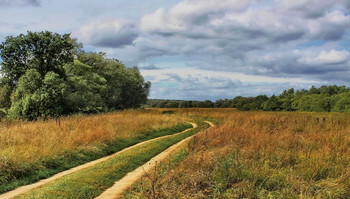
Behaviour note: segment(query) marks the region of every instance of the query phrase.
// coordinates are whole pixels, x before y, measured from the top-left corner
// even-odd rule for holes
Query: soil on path
[[[197,124],[189,122],[187,123],[189,123],[194,127],[190,128],[178,133],[159,137],[142,142],[139,143],[131,146],[115,153],[111,155],[92,161],[76,167],[70,169],[56,174],[49,178],[41,180],[35,183],[28,185],[26,185],[0,195],[0,199],[11,199],[18,196],[37,188],[55,180],[66,175],[70,174],[95,165],[99,163],[103,162],[124,152],[132,149],[139,146],[156,140],[164,138],[183,133],[187,132],[195,128],[197,128]]]
[[[115,184],[104,192],[99,196],[94,199],[116,199],[121,197],[123,192],[127,190],[129,188],[137,181],[141,179],[141,177],[153,169],[159,162],[164,160],[171,153],[177,149],[183,144],[188,141],[196,135],[197,134],[195,134],[180,141],[159,154],[143,165],[134,170],[135,171],[130,172],[125,176],[121,179],[115,182]],[[206,121],[204,121],[210,125],[210,127],[214,127],[215,126],[212,122]],[[197,125],[193,123],[192,123],[192,125]]]

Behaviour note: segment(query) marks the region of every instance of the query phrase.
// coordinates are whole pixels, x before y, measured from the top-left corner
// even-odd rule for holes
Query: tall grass
[[[34,161],[43,157],[55,155],[64,151],[77,149],[78,148],[93,149],[97,145],[102,144],[107,141],[115,139],[116,137],[125,138],[129,138],[135,136],[142,131],[149,129],[159,129],[168,127],[185,122],[183,118],[176,117],[168,115],[162,115],[152,111],[138,111],[132,110],[111,114],[84,116],[78,116],[62,119],[59,123],[55,121],[22,122],[20,121],[11,123],[0,127],[0,162],[11,160],[25,162],[30,161]]]
[[[337,113],[293,113],[249,112],[209,110],[183,110],[187,114],[202,114],[214,116],[222,119],[221,125],[194,139],[187,148],[188,154],[187,158],[165,175],[159,186],[159,198],[166,198],[350,198],[350,115]],[[134,192],[144,190],[139,194],[141,198],[147,195],[147,186],[142,188],[135,188]]]
[[[29,183],[41,178],[51,175],[60,171],[118,150],[126,146],[150,137],[152,132],[159,134],[169,134],[166,132],[159,132],[159,130],[181,125],[180,124],[185,122],[184,118],[174,115],[164,115],[156,111],[146,110],[131,110],[121,112],[101,115],[81,116],[76,116],[62,119],[58,122],[53,120],[49,121],[26,122],[20,121],[10,121],[1,123],[0,130],[0,192],[4,192],[22,184]],[[185,124],[180,130],[187,127]],[[24,181],[16,181],[22,179]]]
[[[115,181],[120,179],[127,174],[148,161],[153,157],[172,145],[189,136],[195,133],[199,129],[193,129],[193,130],[180,134],[173,135],[169,137],[164,137],[158,140],[155,140],[149,143],[138,146],[96,165],[63,177],[57,180],[40,187],[16,198],[43,198],[47,199],[54,198],[73,198],[77,199],[79,198],[83,199],[94,198],[104,192],[105,190],[113,185]]]

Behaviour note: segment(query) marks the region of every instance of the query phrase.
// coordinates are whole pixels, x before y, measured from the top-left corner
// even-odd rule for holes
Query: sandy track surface
[[[174,134],[159,137],[136,144],[117,152],[111,155],[92,161],[76,167],[70,169],[56,174],[49,178],[41,180],[35,183],[28,185],[26,185],[0,195],[0,199],[10,199],[23,194],[37,188],[55,180],[66,175],[70,174],[95,165],[97,164],[105,161],[124,152],[144,144],[163,138],[187,132],[195,128],[197,128],[197,124],[189,122],[193,127],[192,128],[184,130],[184,131]]]
[[[195,134],[180,141],[159,154],[143,165],[139,167],[133,171],[128,173],[128,174],[118,181],[116,181],[114,185],[108,189],[99,196],[94,199],[113,199],[120,198],[123,192],[132,186],[136,181],[140,180],[143,175],[148,172],[156,166],[159,162],[164,160],[171,153],[181,146],[183,144],[191,139],[191,138],[197,134]],[[211,127],[215,126],[212,122],[206,121],[204,122],[208,123]]]

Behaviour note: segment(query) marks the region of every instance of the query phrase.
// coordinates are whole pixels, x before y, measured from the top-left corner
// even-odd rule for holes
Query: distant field
[[[159,177],[146,177],[125,194],[125,198],[237,198],[350,198],[350,115],[338,113],[271,112],[243,112],[230,109],[161,109],[164,110],[181,112],[187,116],[202,115],[216,118],[219,123],[218,127],[209,130],[205,133],[199,135],[187,146],[161,165],[154,175]],[[157,179],[151,183],[151,179]]]
[[[164,114],[158,111],[146,110],[132,110],[114,113],[86,116],[75,116],[62,119],[59,123],[53,120],[32,122],[10,121],[0,123],[0,193],[18,186],[17,184],[25,184],[50,175],[57,172],[113,152],[129,145],[152,137],[154,133],[162,130],[169,129],[165,132],[158,132],[158,136],[162,134],[168,134],[172,131],[176,132],[187,127],[182,126],[187,120],[181,116]],[[16,179],[21,179],[24,178],[23,182],[17,182]]]

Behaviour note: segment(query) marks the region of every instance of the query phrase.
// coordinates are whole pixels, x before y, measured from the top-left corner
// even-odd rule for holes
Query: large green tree
[[[107,88],[105,94],[106,95],[101,96],[105,99],[107,106],[111,109],[116,109],[135,108],[146,102],[148,97],[151,84],[150,82],[146,82],[143,77],[140,73],[137,67],[131,68],[126,68],[123,63],[116,59],[111,59],[105,58],[105,53],[83,53],[78,53],[78,60],[87,65],[92,66],[94,72],[106,79]]]
[[[6,38],[4,42],[0,44],[0,55],[2,60],[0,73],[0,109],[2,114],[8,112],[11,117],[16,118],[22,118],[30,120],[34,120],[39,117],[46,118],[56,118],[62,115],[76,113],[94,113],[120,109],[140,107],[141,104],[146,102],[150,87],[150,83],[145,81],[137,68],[128,68],[117,59],[109,59],[105,57],[105,53],[86,53],[80,50],[82,46],[79,44],[67,34],[62,35],[45,31],[47,32],[30,32],[26,35],[22,34],[16,37],[12,36]]]
[[[33,69],[29,69],[24,75],[20,77],[16,89],[11,96],[12,105],[9,111],[10,117],[15,118],[21,118],[30,120],[34,120],[39,117],[48,118],[57,118],[65,113],[66,99],[65,99],[68,92],[69,88],[65,81],[57,74],[53,72],[48,72],[42,80],[40,74],[37,70]]]
[[[94,73],[93,67],[76,60],[75,59],[74,63],[65,65],[64,67],[67,75],[68,84],[70,85],[71,91],[68,95],[68,107],[70,112],[93,113],[102,112],[108,110],[105,99],[103,98],[107,91],[107,80],[95,72]]]
[[[27,35],[21,34],[15,37],[11,36],[7,37],[5,41],[0,46],[0,55],[2,59],[1,68],[3,78],[9,82],[12,86],[16,84],[20,77],[25,74],[28,69],[36,69],[40,74],[43,79],[48,71],[54,72],[61,77],[65,76],[63,65],[67,63],[73,62],[75,52],[78,50],[78,45],[75,40],[71,39],[69,34],[60,35],[60,34],[47,31],[43,32],[32,32],[28,31]]]

